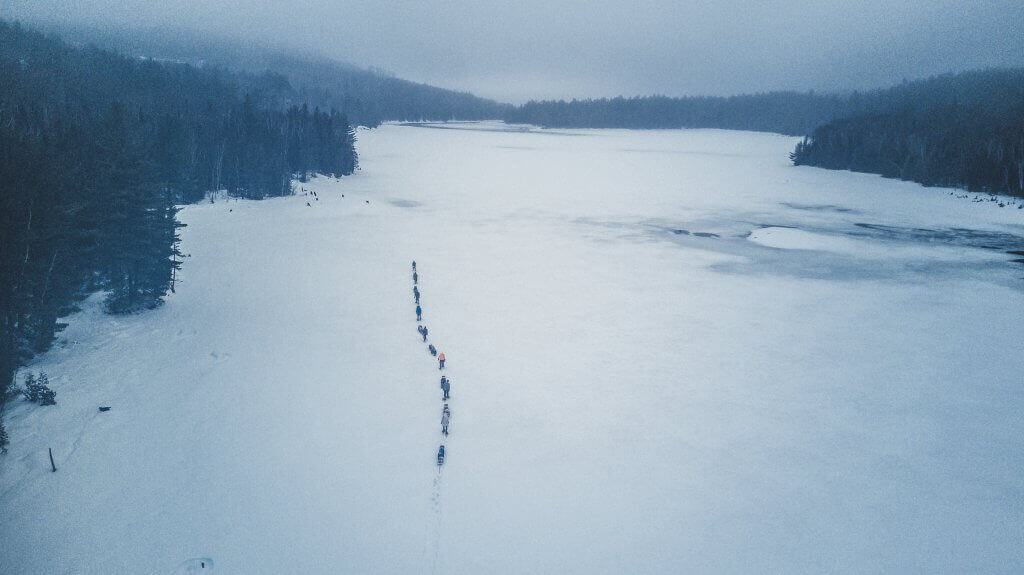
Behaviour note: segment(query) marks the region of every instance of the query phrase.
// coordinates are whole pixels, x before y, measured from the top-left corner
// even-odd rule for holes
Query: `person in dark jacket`
[[[417,272],[414,271],[413,273],[413,277],[414,283],[415,285],[418,281],[418,276]]]
[[[442,466],[444,462],[445,458],[445,446],[442,444],[439,449],[437,456],[437,463],[438,467]]]
[[[415,311],[416,311],[417,321],[421,321],[422,319],[422,309],[420,305],[417,305]]]
[[[450,397],[450,381],[446,378],[442,378],[441,386],[443,393],[443,400],[448,400]]]
[[[416,262],[414,259],[412,262],[412,270],[415,272],[417,268]]]
[[[415,302],[418,306],[420,302],[420,293],[418,289],[415,285],[413,290]]]
[[[437,355],[437,351],[433,344],[429,344],[428,346],[428,350],[432,356],[436,356]]]

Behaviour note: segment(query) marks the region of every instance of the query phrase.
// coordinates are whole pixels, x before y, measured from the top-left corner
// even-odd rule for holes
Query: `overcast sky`
[[[876,87],[943,72],[990,66],[1024,65],[1024,0],[855,0],[833,1],[789,0],[688,2],[684,0],[586,1],[530,0],[373,1],[309,0],[0,0],[0,16],[58,23],[84,23],[125,27],[174,26],[261,43],[272,42],[315,51],[356,64],[387,69],[400,77],[465,90],[503,101],[520,102],[527,99],[648,94],[726,94],[782,89],[835,90]]]

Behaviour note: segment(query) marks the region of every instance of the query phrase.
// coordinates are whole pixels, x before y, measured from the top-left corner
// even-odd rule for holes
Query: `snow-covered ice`
[[[358,134],[362,171],[352,177],[299,184],[299,196],[258,202],[216,201],[183,209],[185,262],[177,292],[158,310],[124,318],[101,315],[96,296],[71,321],[57,346],[27,369],[49,373],[59,405],[43,409],[14,401],[5,418],[14,443],[0,461],[1,573],[183,573],[206,561],[220,573],[1012,573],[1024,571],[1024,393],[1024,268],[1005,251],[1024,249],[1024,214],[873,176],[789,166],[793,137],[724,131],[553,131],[456,123],[442,128],[391,125]],[[440,371],[416,330],[410,261],[417,260],[428,340],[448,355],[452,435],[441,436]],[[435,459],[442,442],[448,455],[439,473]],[[47,448],[52,446],[58,471],[50,473]]]

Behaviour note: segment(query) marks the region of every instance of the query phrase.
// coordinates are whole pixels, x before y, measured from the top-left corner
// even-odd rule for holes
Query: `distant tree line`
[[[820,125],[790,154],[794,164],[881,174],[886,177],[918,182],[927,186],[959,187],[974,191],[1024,196],[1024,69],[994,69],[941,76],[905,84],[877,94],[870,111]]]
[[[693,97],[668,97],[664,96],[624,97],[563,101],[534,101],[506,109],[503,118],[507,123],[522,123],[554,128],[613,128],[648,129],[713,128],[773,132],[790,135],[805,135],[822,123],[866,109],[871,97],[858,93],[845,95],[790,92],[767,93],[726,97],[697,96]]]
[[[35,354],[46,350],[63,327],[57,320],[73,311],[84,296],[101,289],[108,292],[106,307],[111,313],[128,313],[157,306],[174,284],[179,263],[177,205],[200,200],[209,190],[223,190],[246,199],[291,194],[290,181],[316,172],[336,176],[351,174],[357,165],[353,131],[343,113],[290,104],[280,96],[290,89],[282,76],[233,74],[217,69],[131,58],[93,48],[75,48],[57,39],[0,20],[0,412],[10,393],[14,372]]]

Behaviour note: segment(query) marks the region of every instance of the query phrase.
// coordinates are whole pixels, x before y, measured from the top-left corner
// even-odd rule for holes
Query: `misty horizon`
[[[972,7],[969,14],[956,2],[918,2],[892,6],[878,1],[854,7],[803,2],[753,7],[737,2],[697,7],[654,1],[639,9],[624,3],[607,3],[599,8],[580,4],[577,9],[532,2],[512,8],[488,4],[462,3],[446,6],[367,7],[314,2],[295,9],[244,0],[199,7],[177,0],[157,5],[90,0],[69,7],[59,2],[14,0],[0,16],[55,28],[82,27],[113,31],[129,37],[155,30],[197,38],[223,40],[254,48],[314,55],[420,82],[513,104],[534,100],[653,95],[678,96],[718,96],[775,91],[844,92],[882,88],[908,80],[971,69],[1024,66],[1024,37],[1013,30],[1024,18],[1024,4],[999,0]]]

